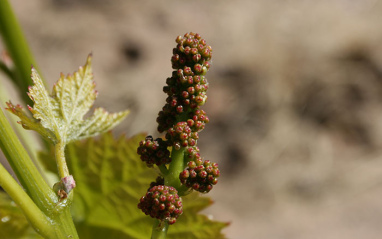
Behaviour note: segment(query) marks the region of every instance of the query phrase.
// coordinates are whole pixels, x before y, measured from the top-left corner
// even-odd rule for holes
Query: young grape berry
[[[167,164],[171,162],[170,153],[170,152],[167,148],[167,142],[163,141],[161,138],[157,138],[155,141],[152,136],[148,136],[144,139],[146,140],[141,141],[137,150],[137,154],[140,155],[141,160],[146,163],[148,167],[153,167],[154,163],[155,164],[159,166],[163,164]]]
[[[183,212],[183,207],[181,198],[179,197],[176,189],[170,186],[159,185],[150,188],[146,194],[146,195],[141,198],[137,208],[141,209],[146,215],[150,215],[153,219],[154,218],[164,221],[167,221],[170,225],[175,223],[177,219]]]
[[[188,167],[180,173],[179,178],[182,184],[186,185],[186,186],[202,193],[206,193],[213,189],[213,185],[217,185],[218,179],[216,179],[220,176],[220,172],[218,168],[218,163],[212,163],[208,160],[203,161],[200,157],[196,157],[196,159],[192,161],[188,162]]]

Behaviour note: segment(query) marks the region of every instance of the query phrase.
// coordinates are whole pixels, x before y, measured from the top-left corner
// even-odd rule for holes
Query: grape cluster
[[[159,185],[150,188],[146,194],[146,195],[141,198],[139,203],[138,208],[142,210],[146,215],[150,215],[152,218],[156,218],[163,221],[167,221],[170,224],[174,224],[179,216],[183,213],[182,202],[181,198],[179,197],[176,189],[170,186]]]
[[[187,121],[187,125],[190,127],[193,132],[199,132],[203,130],[205,126],[205,124],[209,122],[209,119],[204,110],[199,110],[199,109],[192,112],[190,113],[189,118]]]
[[[182,213],[181,202],[176,190],[170,185],[164,186],[164,182],[170,184],[179,178],[182,185],[203,193],[209,192],[218,181],[220,173],[217,164],[201,158],[197,142],[199,138],[199,132],[203,130],[209,119],[205,111],[199,108],[205,104],[207,97],[206,93],[210,85],[205,76],[211,65],[212,49],[199,34],[190,32],[176,38],[177,45],[173,50],[173,55],[171,59],[173,71],[171,77],[167,78],[163,91],[167,94],[166,102],[157,117],[158,129],[160,133],[166,133],[165,140],[158,139],[154,140],[150,135],[138,146],[138,153],[143,161],[151,168],[154,164],[159,166],[173,161],[180,160],[186,164],[186,168],[178,167],[159,167],[163,177],[158,177],[156,182],[152,182],[146,196],[142,197],[138,206],[143,212],[152,217],[168,221],[170,225],[175,222],[177,217]],[[183,149],[184,154],[176,154],[175,158],[171,159],[170,154],[166,147],[172,147],[173,152]],[[184,187],[178,188],[180,194],[184,193]]]
[[[148,167],[153,167],[154,164],[159,165],[171,163],[170,152],[167,148],[168,147],[167,142],[158,137],[155,141],[152,136],[148,136],[144,139],[146,140],[141,141],[137,150],[138,155],[140,155],[141,160],[146,163]]]
[[[166,103],[159,114],[157,119],[158,125],[158,131],[162,132],[166,131],[176,123],[178,115],[196,114],[196,116],[200,106],[204,105],[207,99],[206,92],[209,86],[208,82],[205,76],[206,73],[210,67],[210,62],[212,54],[212,49],[200,35],[196,33],[187,33],[183,36],[176,37],[177,47],[173,49],[173,55],[171,59],[173,70],[172,77],[166,79],[166,86],[162,89],[168,96],[166,100]]]
[[[196,146],[192,146],[194,147],[188,147],[185,153],[186,158],[187,156],[187,161],[195,160],[196,159],[201,157],[200,155],[200,151],[198,147]]]
[[[188,187],[200,192],[205,193],[209,192],[218,181],[218,177],[220,176],[220,172],[218,168],[218,163],[213,163],[208,160],[203,161],[200,155],[198,148],[194,147],[189,149],[186,154],[190,161],[188,163],[186,168],[180,173],[179,178],[182,184],[186,185]]]
[[[189,32],[191,33],[186,33],[183,37],[179,35],[176,39],[177,44],[178,43],[177,47],[173,49],[173,55],[171,59],[172,63],[172,67],[175,69],[181,69],[185,67],[195,66],[199,64],[208,69],[210,64],[207,62],[211,60],[212,52],[212,48],[208,45],[207,45],[205,40],[201,38],[200,34]]]
[[[169,142],[171,142],[173,147],[177,150],[178,150],[182,147],[195,146],[199,137],[197,132],[193,132],[189,126],[188,127],[187,122],[178,122],[175,126],[171,128],[167,131],[166,138]]]

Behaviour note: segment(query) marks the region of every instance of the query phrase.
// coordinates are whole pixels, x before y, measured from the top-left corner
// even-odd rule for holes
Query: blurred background
[[[93,53],[93,68],[99,96],[96,105],[105,107],[113,112],[129,108],[132,113],[115,131],[131,136],[142,131],[158,136],[155,119],[167,97],[162,91],[166,78],[171,76],[171,58],[176,36],[193,31],[201,34],[213,48],[213,62],[207,77],[210,84],[207,104],[203,107],[210,119],[198,143],[203,157],[219,163],[222,174],[219,183],[209,195],[216,203],[205,212],[217,220],[232,222],[224,231],[229,239],[339,239],[380,238],[382,221],[382,0],[323,0],[319,1],[299,0],[186,1],[164,0],[151,1],[95,0],[10,0],[15,12],[23,28],[43,75],[51,86],[59,77],[59,73],[71,73],[84,63],[88,54]]]

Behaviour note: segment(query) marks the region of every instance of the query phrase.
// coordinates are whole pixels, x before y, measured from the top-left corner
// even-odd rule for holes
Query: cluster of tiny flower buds
[[[184,158],[175,160],[185,160],[187,164],[186,168],[180,172],[181,168],[176,170],[179,175],[180,182],[187,187],[203,193],[209,192],[218,181],[217,179],[220,174],[217,164],[201,158],[197,144],[199,137],[198,133],[205,128],[205,124],[210,121],[205,111],[199,108],[206,103],[207,97],[206,92],[209,86],[208,82],[205,76],[211,65],[212,49],[200,35],[195,33],[190,32],[176,38],[177,45],[173,50],[173,55],[171,59],[173,71],[171,77],[167,78],[163,91],[167,94],[166,103],[157,116],[158,129],[160,133],[166,132],[165,141],[159,138],[155,140],[150,136],[146,137],[145,141],[141,141],[137,151],[143,161],[151,168],[154,164],[159,166],[171,162],[170,151],[166,148],[172,146],[174,150],[185,149]],[[145,196],[141,198],[138,206],[145,214],[157,219],[164,220],[171,224],[175,223],[176,219],[182,212],[182,205],[181,200],[177,193],[176,189],[168,185],[164,186],[164,177],[158,177],[155,182],[150,183],[150,187]],[[172,167],[160,167],[162,173]]]
[[[189,160],[190,160],[187,165],[186,169],[181,172],[179,176],[180,182],[188,187],[200,192],[205,193],[209,192],[218,181],[218,177],[220,176],[220,172],[218,168],[218,163],[213,163],[208,160],[203,161],[199,153],[199,149],[196,147],[191,147],[187,150],[186,154]]]
[[[207,99],[206,91],[208,90],[209,85],[205,76],[197,75],[189,76],[185,76],[183,70],[173,71],[172,77],[166,80],[167,86],[163,87],[164,92],[168,94],[166,101],[172,111],[177,114],[194,109],[200,106],[204,105]]]
[[[196,146],[192,146],[194,147],[188,147],[185,153],[186,158],[187,156],[187,161],[191,161],[201,157],[200,155],[200,151],[198,147]]]
[[[158,131],[162,132],[166,131],[173,126],[176,121],[177,116],[185,113],[198,114],[194,111],[198,111],[200,106],[204,105],[207,99],[206,91],[208,90],[209,85],[205,76],[206,73],[210,67],[210,62],[212,54],[212,49],[200,35],[196,33],[187,33],[183,36],[176,37],[177,47],[173,49],[172,66],[174,70],[171,77],[166,80],[166,86],[162,89],[168,96],[166,100],[166,104],[162,109],[157,118],[158,126]],[[197,126],[195,131],[199,131]]]
[[[167,148],[168,147],[167,142],[161,139],[162,138],[157,138],[155,141],[152,136],[147,136],[144,140],[139,143],[139,146],[137,150],[138,155],[140,155],[141,160],[146,163],[148,167],[152,167],[154,164],[159,165],[171,163],[170,152]]]
[[[173,147],[177,150],[178,150],[182,147],[195,146],[199,137],[197,132],[193,132],[186,122],[179,122],[173,127],[172,127],[167,131],[166,138],[169,142],[171,142]]]
[[[173,55],[171,59],[172,63],[172,67],[175,69],[181,69],[187,67],[194,66],[194,71],[199,72],[196,68],[197,65],[201,65],[201,67],[206,67],[208,71],[209,65],[209,61],[211,60],[212,52],[212,48],[208,45],[207,45],[205,40],[201,38],[200,34],[189,32],[191,33],[186,33],[183,37],[179,35],[176,39],[177,47],[173,49]]]
[[[147,192],[146,195],[141,198],[137,208],[141,209],[146,215],[150,215],[152,218],[156,218],[163,221],[167,221],[170,225],[175,223],[179,215],[181,215],[183,211],[182,201],[178,194],[177,190],[170,186],[159,185],[150,188]]]
[[[213,187],[213,185],[217,185],[218,179],[217,179],[220,175],[220,171],[219,171],[217,163],[212,163],[208,160],[204,161],[200,159],[194,161],[190,161],[187,168],[181,172],[179,176],[181,183],[188,187],[200,192],[205,193],[209,192]]]
[[[191,129],[194,132],[199,132],[203,130],[205,126],[205,124],[209,122],[209,119],[204,110],[199,110],[199,109],[195,111],[190,113],[190,116],[188,120],[187,119],[187,124]]]

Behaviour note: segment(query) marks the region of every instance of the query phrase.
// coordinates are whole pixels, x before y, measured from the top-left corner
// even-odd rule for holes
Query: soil
[[[165,102],[165,95],[161,90],[172,70],[170,60],[176,36],[192,31],[199,32],[213,48],[213,64],[207,76],[210,84],[207,103],[204,108],[210,119],[198,142],[203,158],[220,163],[222,177],[219,183],[209,195],[215,200],[215,204],[205,212],[218,220],[232,222],[224,231],[228,238],[239,239],[337,239],[380,238],[382,219],[382,59],[382,2],[377,0],[350,1],[340,0],[332,1],[286,0],[200,1],[182,1],[168,0],[156,1],[46,0],[32,1],[10,0],[45,78],[51,86],[58,78],[60,72],[69,73],[81,66],[90,52],[94,54],[93,67],[99,95],[96,105],[106,107],[112,112],[128,108],[133,112],[116,130],[131,135],[144,131],[155,135],[157,114]]]

